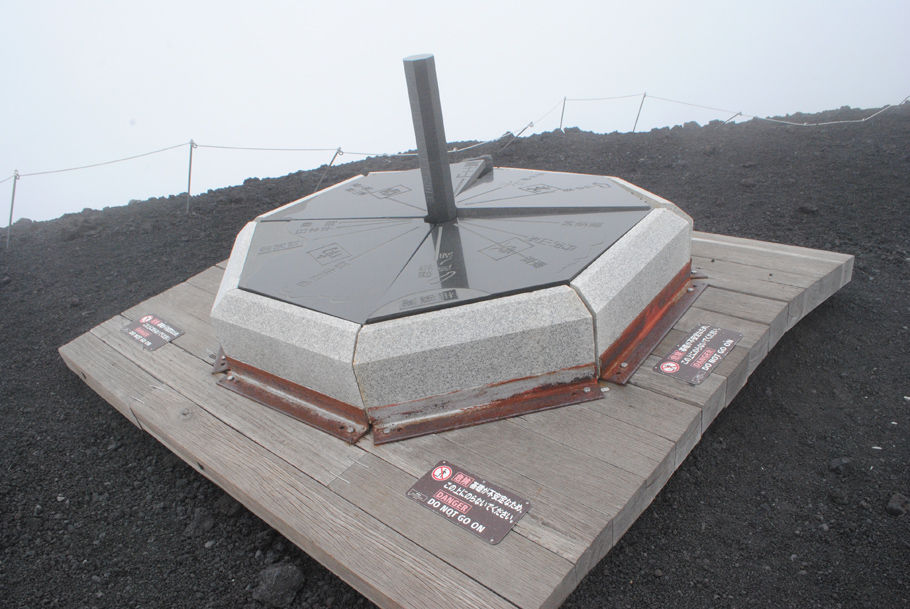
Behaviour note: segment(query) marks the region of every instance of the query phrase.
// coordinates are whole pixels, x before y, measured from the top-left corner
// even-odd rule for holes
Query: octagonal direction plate
[[[612,184],[607,177],[498,168],[494,171],[488,158],[479,158],[451,165],[458,209],[458,219],[440,224],[426,223],[420,172],[416,170],[373,173],[290,205],[258,220],[238,287],[245,290],[361,324],[378,321],[569,282],[652,209],[628,190]]]

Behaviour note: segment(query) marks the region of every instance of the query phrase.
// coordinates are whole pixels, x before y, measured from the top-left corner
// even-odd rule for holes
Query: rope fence
[[[416,152],[394,154],[346,151],[341,147],[329,148],[298,148],[233,146],[197,143],[192,139],[186,142],[142,153],[110,160],[66,168],[20,173],[17,169],[10,175],[0,180],[0,184],[12,181],[8,228],[6,232],[6,250],[10,247],[17,184],[20,179],[84,170],[126,162],[166,152],[184,147],[188,147],[188,161],[186,203],[186,214],[190,211],[192,179],[193,151],[197,149],[210,149],[240,151],[283,152],[331,152],[332,156],[321,175],[313,192],[318,191],[329,171],[339,157],[346,155],[369,157],[417,157]],[[629,95],[588,98],[572,98],[565,96],[537,119],[530,121],[516,132],[508,131],[498,138],[476,143],[465,147],[448,150],[450,154],[460,153],[494,143],[508,137],[508,141],[500,148],[500,152],[504,150],[529,129],[539,124],[557,110],[561,108],[558,130],[563,131],[568,104],[582,104],[596,102],[608,102],[641,98],[631,132],[635,132],[646,100],[654,100],[731,115],[722,124],[726,124],[739,117],[798,127],[819,127],[842,124],[865,123],[890,109],[908,103],[909,95],[896,104],[888,104],[865,117],[858,119],[813,122],[799,122],[759,116],[737,111],[652,95],[643,92]]]

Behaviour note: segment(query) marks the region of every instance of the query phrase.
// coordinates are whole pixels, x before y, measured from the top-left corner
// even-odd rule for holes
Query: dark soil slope
[[[910,598],[910,469],[910,382],[908,348],[910,341],[910,105],[903,105],[865,123],[801,128],[756,121],[735,125],[688,126],[636,134],[548,133],[483,147],[499,165],[618,175],[673,201],[690,213],[701,230],[855,253],[854,281],[785,335],[730,407],[724,411],[648,510],[567,601],[565,607],[906,607]],[[169,197],[37,223],[19,221],[13,227],[11,250],[0,252],[0,605],[8,607],[190,608],[263,606],[259,575],[269,564],[295,564],[304,580],[290,607],[365,607],[368,602],[120,416],[63,366],[57,347],[130,306],[227,257],[235,232],[254,215],[311,192],[324,172],[320,169],[193,196],[191,215],[185,215],[183,197]],[[324,186],[366,170],[408,167],[413,160],[385,158],[328,168]],[[865,113],[844,109],[819,116],[790,117],[800,121],[859,118]]]

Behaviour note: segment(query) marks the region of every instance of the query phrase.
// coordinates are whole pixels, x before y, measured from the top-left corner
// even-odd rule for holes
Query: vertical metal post
[[[419,163],[423,184],[428,213],[425,219],[431,223],[440,223],[454,220],[457,215],[443,123],[434,58],[430,53],[407,57],[403,60],[410,104],[417,145]]]
[[[193,151],[196,146],[192,138],[189,143],[189,152],[188,175],[187,185],[186,204],[186,212],[188,215],[190,204],[192,171]]]
[[[635,121],[632,132],[634,133],[636,131],[637,125],[640,115],[646,96],[646,92],[644,92],[642,96],[642,98]]]
[[[559,130],[561,131],[563,130],[563,126],[564,116],[567,98],[564,96],[562,104],[562,107],[560,119]]]
[[[12,228],[16,188],[17,183],[20,178],[18,170],[14,170],[12,186],[12,192],[10,205],[9,222],[6,237],[6,249],[9,250],[10,244],[10,239]]]
[[[342,154],[342,148],[338,147],[332,157],[329,164],[326,167],[317,183],[316,187],[314,188],[313,193],[318,192],[319,189],[329,170],[332,166],[337,157]]]

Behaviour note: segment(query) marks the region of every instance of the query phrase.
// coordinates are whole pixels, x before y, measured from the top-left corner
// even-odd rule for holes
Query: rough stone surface
[[[890,498],[886,508],[887,513],[893,516],[900,516],[906,513],[910,508],[910,498],[907,497],[900,493],[896,493]]]
[[[691,227],[683,218],[668,209],[658,208],[650,213],[570,283],[594,314],[596,347],[598,356],[609,347],[644,308],[690,260]]]
[[[590,313],[572,289],[566,285],[388,321],[365,326],[360,333],[354,360],[354,369],[367,407],[398,403],[593,363],[594,347]]]
[[[304,575],[298,566],[289,563],[273,564],[262,570],[259,575],[259,584],[253,591],[252,595],[254,599],[270,607],[280,608],[290,606],[298,592],[305,582]]]
[[[230,357],[347,403],[363,406],[352,367],[352,363],[359,325],[351,322],[237,289],[230,289],[214,306],[211,317],[214,328],[224,350]]]
[[[235,240],[232,248],[230,257],[226,266],[219,289],[213,304],[213,310],[228,291],[237,288],[240,276],[242,272],[255,228],[255,221],[246,224],[238,234]]]

